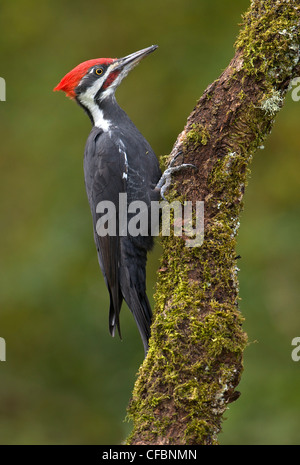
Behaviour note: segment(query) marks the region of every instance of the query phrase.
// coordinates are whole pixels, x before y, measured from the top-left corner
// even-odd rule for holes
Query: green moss
[[[207,145],[208,141],[209,141],[210,137],[209,133],[206,127],[199,123],[195,124],[192,124],[191,129],[187,132],[185,137],[184,148],[189,150],[191,149],[196,150],[199,146],[203,145]]]
[[[196,443],[204,432],[211,438],[215,437],[220,427],[220,417],[227,404],[226,398],[219,395],[235,388],[232,375],[232,358],[241,359],[247,339],[241,328],[242,318],[237,305],[237,284],[235,256],[235,238],[233,221],[228,221],[228,215],[222,209],[216,214],[216,219],[207,230],[205,240],[201,247],[187,248],[183,239],[172,236],[162,238],[164,251],[161,261],[161,270],[158,277],[156,293],[156,307],[149,354],[141,368],[128,415],[134,422],[135,427],[134,432],[142,431],[146,417],[153,437],[162,437],[166,427],[164,406],[174,404],[177,411],[183,411],[190,419],[184,437],[188,444]],[[211,184],[220,182],[220,176],[230,179],[229,171],[237,167],[235,155],[229,153],[217,167],[212,175]],[[154,380],[156,371],[160,373],[159,379],[164,380],[162,387],[158,381],[149,385],[149,379]],[[209,421],[212,405],[218,421]],[[227,363],[217,363],[218,358],[226,355]],[[195,270],[198,274],[194,282],[190,277]],[[199,347],[199,355],[193,358],[195,347]],[[157,414],[153,420],[153,404],[157,410]],[[141,410],[143,411],[143,421],[138,417]],[[147,393],[143,392],[147,384]],[[145,396],[146,402],[142,400]]]
[[[162,238],[164,252],[161,261],[161,270],[158,277],[156,293],[156,307],[149,354],[141,368],[128,415],[134,422],[134,433],[141,431],[146,423],[152,439],[162,437],[166,428],[166,418],[168,414],[164,412],[165,406],[175,405],[174,411],[182,411],[188,419],[184,439],[187,444],[198,444],[205,433],[210,443],[214,443],[221,424],[221,416],[227,405],[226,393],[234,390],[242,370],[241,362],[237,375],[232,373],[232,359],[241,360],[247,339],[241,327],[243,319],[238,308],[238,286],[235,257],[236,233],[236,218],[240,209],[229,201],[239,195],[240,184],[245,182],[244,157],[230,151],[223,159],[218,161],[211,175],[209,182],[210,188],[215,192],[214,203],[217,199],[223,204],[205,233],[205,241],[201,247],[187,248],[183,239],[172,236]],[[168,418],[168,425],[178,420]],[[155,372],[163,382],[163,386],[156,378]],[[157,413],[153,418],[153,404]],[[212,422],[211,415],[212,408],[215,413]],[[172,188],[171,197],[177,196]],[[143,418],[140,417],[139,411],[143,411]],[[195,272],[195,280],[191,279]],[[147,384],[147,392],[143,391]]]
[[[238,95],[239,99],[242,101],[245,97],[245,93],[243,89],[242,89]]]
[[[252,6],[243,18],[243,26],[236,42],[236,49],[243,49],[243,54],[244,62],[243,67],[247,73],[261,77],[262,74],[265,80],[272,86],[278,87],[286,79],[290,79],[292,70],[299,61],[299,6],[294,1],[278,2],[271,0],[265,0],[264,2],[254,1]]]
[[[229,259],[224,227],[224,244],[220,244],[220,233],[212,230],[202,247],[189,250],[181,238],[170,237],[164,238],[164,252],[161,265],[162,269],[168,260],[168,266],[165,271],[160,272],[157,285],[156,298],[155,320],[153,325],[150,349],[148,356],[141,368],[133,394],[133,398],[129,411],[129,417],[134,420],[135,432],[143,430],[144,421],[147,417],[148,428],[152,438],[162,437],[166,427],[166,415],[164,411],[166,405],[174,404],[177,411],[181,411],[190,418],[184,437],[187,444],[197,444],[203,433],[214,438],[219,428],[215,422],[211,423],[209,419],[212,405],[218,418],[226,407],[227,400],[219,394],[234,388],[230,355],[240,358],[246,343],[246,337],[241,328],[242,318],[236,304],[236,297],[229,302],[219,302],[213,298],[207,301],[207,294],[214,295],[220,285],[226,287],[232,282],[232,269],[227,267]],[[194,284],[189,278],[196,265],[194,260],[202,262],[203,281],[197,279]],[[228,363],[216,364],[217,357],[222,357],[226,352]],[[210,263],[207,257],[213,250],[215,263]],[[149,385],[149,379],[155,380],[155,371],[160,373],[159,379]],[[199,355],[194,359],[192,355],[198,345]],[[157,414],[153,420],[153,404],[155,404]],[[227,238],[231,242],[230,232],[227,228]],[[143,421],[139,417],[139,411],[143,411]],[[175,418],[167,421],[176,422]],[[143,391],[147,384],[147,392]]]
[[[188,427],[185,432],[185,439],[187,444],[200,444],[204,437],[209,437],[210,433],[210,430],[208,424],[203,420],[196,417],[196,418],[191,419]],[[215,437],[214,436],[213,440],[209,443],[213,445],[218,443]]]

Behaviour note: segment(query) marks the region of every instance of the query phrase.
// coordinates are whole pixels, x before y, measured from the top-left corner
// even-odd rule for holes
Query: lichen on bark
[[[247,337],[242,328],[243,318],[239,309],[238,268],[236,253],[236,239],[243,202],[243,197],[253,155],[270,131],[276,114],[281,108],[291,80],[299,74],[300,13],[298,2],[285,0],[265,1],[253,0],[248,11],[244,16],[240,33],[237,39],[235,56],[221,76],[207,88],[189,117],[183,131],[178,137],[170,156],[182,151],[185,163],[195,164],[197,170],[184,170],[176,176],[169,198],[205,202],[205,237],[201,247],[187,248],[183,238],[171,236],[162,238],[163,251],[155,296],[156,303],[149,352],[139,371],[128,410],[128,418],[133,421],[133,431],[127,440],[127,444],[216,444],[224,412],[229,404],[240,395],[236,390],[243,370],[243,353],[247,343]]]

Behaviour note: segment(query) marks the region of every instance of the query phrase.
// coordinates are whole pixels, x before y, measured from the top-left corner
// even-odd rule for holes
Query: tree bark
[[[299,75],[300,11],[299,1],[279,0],[252,0],[248,12],[244,15],[240,33],[237,39],[235,56],[220,77],[208,87],[190,115],[170,154],[170,158],[183,151],[184,162],[194,164],[198,169],[188,169],[174,174],[172,187],[169,191],[169,198],[205,202],[205,220],[204,241],[201,247],[186,247],[184,238],[171,236],[162,238],[163,253],[157,279],[156,302],[149,353],[140,368],[127,415],[133,422],[133,430],[126,444],[193,444],[217,444],[223,416],[228,404],[238,398],[239,394],[236,390],[243,368],[243,352],[247,344],[247,337],[242,328],[243,318],[239,309],[239,294],[237,273],[236,240],[245,187],[253,154],[262,144],[272,128],[276,114],[281,109],[291,80]]]

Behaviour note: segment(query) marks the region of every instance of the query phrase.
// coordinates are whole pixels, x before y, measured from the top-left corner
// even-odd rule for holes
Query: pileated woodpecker
[[[119,218],[119,194],[126,193],[128,203],[138,200],[145,202],[150,213],[151,201],[159,200],[170,184],[172,172],[193,165],[184,164],[174,167],[172,166],[175,156],[162,176],[158,161],[151,147],[127,115],[118,105],[115,98],[115,90],[127,74],[146,56],[158,47],[154,45],[119,59],[103,58],[85,61],[66,74],[54,90],[62,90],[85,110],[90,118],[93,126],[86,143],[84,159],[84,170],[86,190],[92,214],[95,241],[97,249],[99,262],[110,296],[109,323],[110,334],[115,335],[116,327],[121,337],[119,316],[123,298],[133,314],[143,342],[145,353],[147,353],[152,313],[146,293],[146,268],[147,252],[153,247],[153,239],[150,233],[146,236],[119,235],[98,235],[96,229],[98,218],[97,205],[102,201],[112,201],[116,208],[116,217]]]
[[[146,293],[146,269],[147,252],[153,247],[153,239],[151,235],[134,237],[129,235],[124,236],[116,235],[99,236],[96,231],[96,224],[99,216],[96,211],[97,204],[104,200],[112,201],[115,205],[118,218],[119,193],[126,193],[128,203],[137,200],[143,200],[150,209],[150,200],[160,200],[160,189],[156,187],[161,177],[161,172],[158,161],[151,147],[127,115],[118,105],[115,98],[115,90],[124,77],[146,56],[158,47],[154,45],[120,59],[102,58],[85,61],[66,74],[54,90],[62,90],[85,110],[90,118],[93,126],[86,143],[84,159],[84,170],[86,190],[92,214],[95,240],[99,262],[110,296],[109,323],[110,334],[114,335],[117,328],[121,337],[119,315],[123,298],[133,314],[141,336],[146,354],[148,346],[152,313]]]

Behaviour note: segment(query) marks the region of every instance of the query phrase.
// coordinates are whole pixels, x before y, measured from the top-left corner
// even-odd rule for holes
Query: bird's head
[[[63,90],[69,98],[78,100],[84,107],[90,102],[100,101],[113,94],[125,76],[146,56],[158,47],[154,45],[131,54],[123,58],[116,59],[108,58],[103,58],[88,60],[78,65],[63,77],[59,84],[54,89],[54,91]]]

